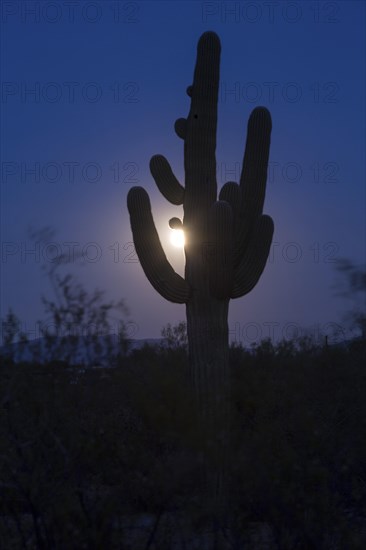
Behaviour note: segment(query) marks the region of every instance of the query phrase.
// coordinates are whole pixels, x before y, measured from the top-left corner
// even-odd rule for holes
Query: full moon
[[[175,229],[177,230],[172,230],[170,237],[170,240],[172,244],[176,247],[182,248],[184,245],[184,234],[183,230]]]

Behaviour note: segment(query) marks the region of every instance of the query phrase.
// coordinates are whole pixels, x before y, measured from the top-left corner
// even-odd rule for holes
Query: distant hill
[[[110,365],[110,359],[122,353],[128,355],[133,351],[140,349],[146,345],[156,347],[165,347],[165,340],[162,338],[135,339],[127,340],[122,347],[116,334],[112,334],[107,336],[99,336],[94,343],[86,338],[79,337],[76,342],[65,341],[61,338],[56,338],[50,342],[45,338],[38,338],[24,343],[18,342],[0,347],[0,357],[10,357],[16,362],[27,361],[36,361],[40,363],[45,363],[51,360],[69,360],[69,364],[81,364],[105,366],[106,367]]]
[[[18,342],[8,345],[0,346],[0,363],[2,357],[11,357],[14,362],[29,362],[33,361],[42,364],[55,360],[66,361],[71,365],[83,364],[83,365],[107,367],[111,366],[111,362],[119,355],[129,355],[135,350],[142,349],[145,345],[160,348],[167,347],[166,339],[162,338],[132,339],[126,340],[122,347],[116,334],[98,337],[95,342],[92,342],[85,337],[79,337],[75,343],[65,342],[60,337],[49,343],[46,338],[38,338],[24,343]],[[334,343],[329,343],[327,347],[331,349],[347,349],[353,342],[363,341],[359,336],[354,338]],[[254,349],[250,347],[243,347],[248,353],[255,353]],[[324,348],[324,346],[319,346],[319,350]]]

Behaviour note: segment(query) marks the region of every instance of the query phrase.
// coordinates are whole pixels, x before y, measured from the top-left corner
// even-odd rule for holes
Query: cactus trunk
[[[226,455],[229,439],[230,428],[229,407],[230,377],[229,378],[228,312],[229,300],[222,300],[214,299],[207,294],[197,294],[186,304],[188,343],[189,341],[189,360],[191,377],[198,405],[200,428],[203,434],[204,469],[203,488],[204,492],[214,504],[220,506],[226,502],[227,476],[226,465],[227,467]]]
[[[229,438],[229,359],[228,320],[229,298],[220,299],[213,296],[208,283],[212,269],[212,259],[217,257],[212,237],[208,232],[208,218],[201,209],[199,219],[201,227],[195,229],[195,239],[187,237],[185,278],[191,289],[190,297],[186,304],[187,329],[190,372],[199,414],[198,422],[202,435],[203,454],[204,458],[203,465],[202,488],[205,495],[214,506],[215,511],[226,501],[225,492],[227,485],[224,481],[226,474],[225,453]],[[197,239],[197,235],[201,235],[201,239]],[[188,224],[185,216],[184,223]]]

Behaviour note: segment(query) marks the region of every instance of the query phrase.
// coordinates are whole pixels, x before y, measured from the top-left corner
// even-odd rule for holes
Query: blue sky
[[[170,205],[159,193],[149,171],[149,159],[155,154],[164,154],[183,183],[183,144],[174,131],[175,119],[188,115],[189,99],[185,92],[192,79],[198,38],[205,30],[217,31],[222,45],[216,158],[220,188],[227,180],[238,180],[244,149],[248,116],[253,108],[263,104],[271,111],[273,126],[265,211],[274,218],[275,230],[271,254],[259,283],[249,295],[230,303],[229,327],[232,338],[245,344],[271,334],[278,338],[314,325],[327,332],[333,323],[342,326],[342,314],[347,304],[334,297],[335,259],[348,258],[358,264],[365,263],[365,3],[356,1],[232,2],[108,2],[14,1],[2,2],[1,95],[1,244],[1,318],[11,306],[31,337],[38,320],[44,317],[40,294],[53,295],[40,266],[52,259],[51,248],[40,247],[40,255],[29,253],[34,247],[28,230],[50,226],[57,232],[54,241],[60,251],[83,250],[87,260],[83,268],[71,262],[67,267],[88,289],[101,288],[111,300],[125,299],[135,323],[134,338],[159,337],[162,326],[185,318],[185,307],[164,301],[149,284],[134,253],[126,202],[127,191],[134,185],[143,185],[150,193],[155,221],[166,253],[177,271],[184,273],[184,251],[173,248],[169,240],[168,218],[182,215],[182,208]]]

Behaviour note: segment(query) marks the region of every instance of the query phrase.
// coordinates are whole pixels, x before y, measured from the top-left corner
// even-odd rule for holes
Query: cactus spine
[[[179,183],[166,159],[160,155],[153,156],[150,162],[150,170],[159,189],[167,200],[176,205],[183,205],[184,212],[183,223],[177,218],[170,220],[170,227],[182,226],[185,236],[185,278],[178,275],[169,264],[162,247],[153,221],[148,193],[141,187],[132,187],[127,199],[135,248],[146,276],[156,290],[165,298],[173,302],[186,304],[190,367],[207,441],[206,468],[211,495],[222,502],[225,495],[226,455],[229,430],[229,411],[228,310],[230,298],[238,298],[249,292],[257,283],[266,263],[273,235],[273,220],[262,213],[265,193],[270,142],[271,120],[269,111],[262,107],[254,109],[249,119],[246,146],[240,183],[226,182],[217,198],[216,163],[215,159],[220,55],[220,40],[214,32],[204,32],[198,43],[193,85],[186,88],[192,102],[187,119],[177,119],[174,130],[184,143],[185,186]]]

